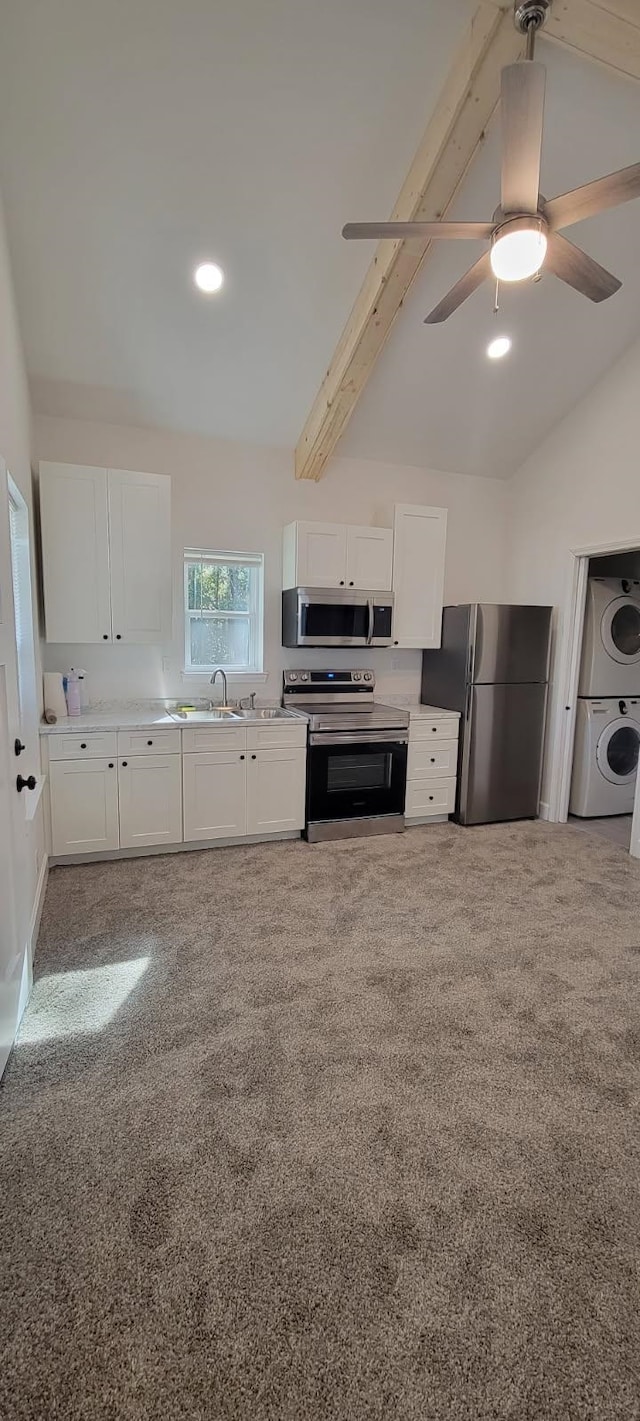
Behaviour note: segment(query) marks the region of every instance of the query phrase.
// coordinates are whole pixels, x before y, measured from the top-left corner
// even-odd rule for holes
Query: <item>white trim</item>
[[[543,802],[541,801],[539,805],[538,818],[545,821],[550,821],[550,806],[548,802]]]
[[[241,847],[262,843],[289,840],[299,840],[302,836],[302,830],[289,830],[263,834],[181,842],[173,844],[147,845],[132,849],[121,849],[51,857],[50,866],[79,864],[177,853],[197,851],[204,849]]]
[[[251,684],[256,683],[266,683],[270,673],[262,671],[234,671],[224,669],[227,679],[236,682]],[[189,684],[194,688],[194,682],[201,681],[204,687],[208,687],[210,683],[210,674],[205,670],[197,670],[182,670],[181,675],[182,683]]]
[[[190,624],[198,609],[189,609],[189,565],[195,562],[214,566],[239,564],[252,570],[249,587],[250,593],[250,605],[246,611],[210,610],[199,613],[204,618],[220,618],[230,620],[244,620],[248,622],[248,664],[221,666],[225,673],[245,676],[262,673],[264,653],[264,582],[265,560],[263,553],[241,553],[209,550],[204,551],[185,548],[183,559],[183,632],[184,638],[183,675],[210,675],[217,667],[212,664],[205,666],[192,664],[190,660],[191,632]]]
[[[49,861],[46,852],[43,857],[38,876],[28,931],[28,935],[24,954],[23,973],[18,1014],[18,1025],[21,1020],[33,988],[33,964],[42,914],[45,898],[48,875]]]

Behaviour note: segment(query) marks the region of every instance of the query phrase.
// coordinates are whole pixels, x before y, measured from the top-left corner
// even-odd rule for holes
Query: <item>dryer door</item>
[[[635,599],[623,596],[612,600],[608,605],[602,617],[601,626],[602,641],[607,654],[618,663],[631,666],[640,663],[640,604]]]
[[[596,759],[599,770],[609,782],[619,785],[627,784],[636,776],[640,749],[640,728],[636,722],[620,717],[609,724],[599,738],[596,749]]]

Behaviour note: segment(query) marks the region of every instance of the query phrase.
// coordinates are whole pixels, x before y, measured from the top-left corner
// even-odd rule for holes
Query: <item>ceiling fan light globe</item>
[[[530,225],[519,220],[500,229],[494,238],[490,254],[491,268],[497,280],[505,282],[518,282],[535,276],[543,266],[547,249],[547,236],[541,224]]]

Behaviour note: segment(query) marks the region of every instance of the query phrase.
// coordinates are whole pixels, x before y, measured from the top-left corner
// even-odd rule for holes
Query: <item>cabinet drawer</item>
[[[192,727],[182,730],[182,749],[185,753],[233,750],[244,751],[246,747],[246,728],[235,726],[220,724],[212,726]]]
[[[434,743],[409,744],[407,772],[407,779],[411,780],[451,776],[455,778],[457,772],[458,740],[440,740],[434,739]]]
[[[277,750],[287,748],[302,748],[306,746],[307,740],[307,722],[303,720],[267,722],[263,725],[248,726],[246,732],[248,750],[271,749]]]
[[[457,740],[459,731],[459,718],[437,718],[431,719],[411,719],[410,724],[410,741],[439,740]]]
[[[105,732],[75,733],[52,735],[48,737],[49,745],[49,760],[81,759],[86,758],[115,756],[117,752],[116,732]]]
[[[452,778],[434,780],[414,780],[407,783],[405,814],[406,819],[451,813],[455,807],[456,779]]]
[[[180,739],[180,728],[172,729],[124,731],[118,731],[118,755],[154,755],[173,753],[180,753],[181,746]]]

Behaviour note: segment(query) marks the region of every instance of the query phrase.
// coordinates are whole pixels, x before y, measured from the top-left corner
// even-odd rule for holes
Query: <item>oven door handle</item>
[[[367,646],[370,646],[372,642],[374,627],[374,616],[373,603],[372,599],[368,599],[368,623]]]
[[[362,746],[367,748],[380,744],[395,744],[405,747],[408,743],[408,732],[394,730],[364,731],[357,732],[350,731],[338,732],[316,732],[311,734],[309,738],[310,747],[340,745]]]

